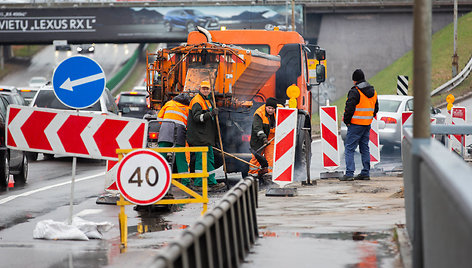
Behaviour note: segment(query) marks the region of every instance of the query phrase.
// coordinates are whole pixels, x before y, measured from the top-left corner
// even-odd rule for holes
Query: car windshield
[[[38,77],[36,78],[32,78],[30,81],[30,83],[46,83],[46,79],[44,78]]]
[[[379,111],[384,112],[397,112],[399,107],[402,101],[392,100],[379,99]]]
[[[36,91],[28,90],[21,90],[20,92],[20,96],[21,94],[24,98],[28,98],[30,99],[34,97],[36,93]]]
[[[186,12],[192,15],[197,16],[204,16],[204,14],[198,10],[186,10]]]
[[[53,91],[51,90],[41,90],[43,91],[39,91],[35,101],[34,104],[35,107],[49,108],[58,109],[66,109],[71,110],[73,109],[65,105],[60,101],[57,99]],[[80,110],[95,111],[101,111],[100,105],[100,101],[97,101],[93,106]]]
[[[124,103],[141,104],[145,104],[146,102],[146,97],[142,95],[121,95],[119,102],[120,103]]]

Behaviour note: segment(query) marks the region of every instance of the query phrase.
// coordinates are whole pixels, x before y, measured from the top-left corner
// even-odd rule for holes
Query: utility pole
[[[454,0],[454,44],[454,53],[452,57],[452,77],[455,77],[458,73],[458,63],[457,46],[457,28],[458,4],[458,0]]]

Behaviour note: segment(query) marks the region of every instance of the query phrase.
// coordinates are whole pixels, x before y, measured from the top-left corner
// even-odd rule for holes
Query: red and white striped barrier
[[[322,159],[323,167],[329,169],[335,169],[340,166],[339,139],[338,131],[337,110],[337,106],[321,106],[320,109],[321,140],[322,155]]]
[[[402,143],[403,140],[405,136],[404,133],[404,128],[405,126],[412,127],[413,125],[413,113],[412,111],[402,112],[401,127],[401,138],[400,142]]]
[[[275,141],[274,152],[273,175],[272,178],[273,182],[276,183],[281,187],[283,187],[287,184],[293,182],[294,165],[296,141],[297,113],[297,109],[289,108],[279,108],[278,107],[276,117]]]
[[[376,164],[380,162],[380,157],[379,138],[378,123],[377,116],[375,116],[371,124],[371,127],[369,135],[369,145],[370,157],[370,161],[372,168]]]
[[[466,123],[466,107],[452,107],[451,111],[452,121],[452,125],[462,125]],[[463,152],[465,147],[465,136],[459,135],[449,135],[450,142],[449,142],[451,150],[454,150],[458,152]]]

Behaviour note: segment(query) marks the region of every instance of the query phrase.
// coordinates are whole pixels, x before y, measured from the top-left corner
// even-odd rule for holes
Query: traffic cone
[[[9,175],[8,188],[13,188],[14,186],[14,182],[15,184],[14,180],[13,175]]]

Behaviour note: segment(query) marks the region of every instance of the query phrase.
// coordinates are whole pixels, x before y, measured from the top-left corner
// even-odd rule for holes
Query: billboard
[[[51,43],[55,40],[66,40],[70,43],[122,43],[145,42],[180,42],[185,41],[189,31],[195,30],[197,25],[210,29],[219,29],[224,26],[228,29],[265,29],[270,30],[277,26],[283,30],[287,26],[291,29],[292,10],[283,4],[279,6],[241,6],[157,7],[110,7],[88,8],[57,8],[27,9],[5,9],[0,11],[0,41],[3,44]],[[295,19],[296,31],[303,34],[303,6],[295,5]]]

